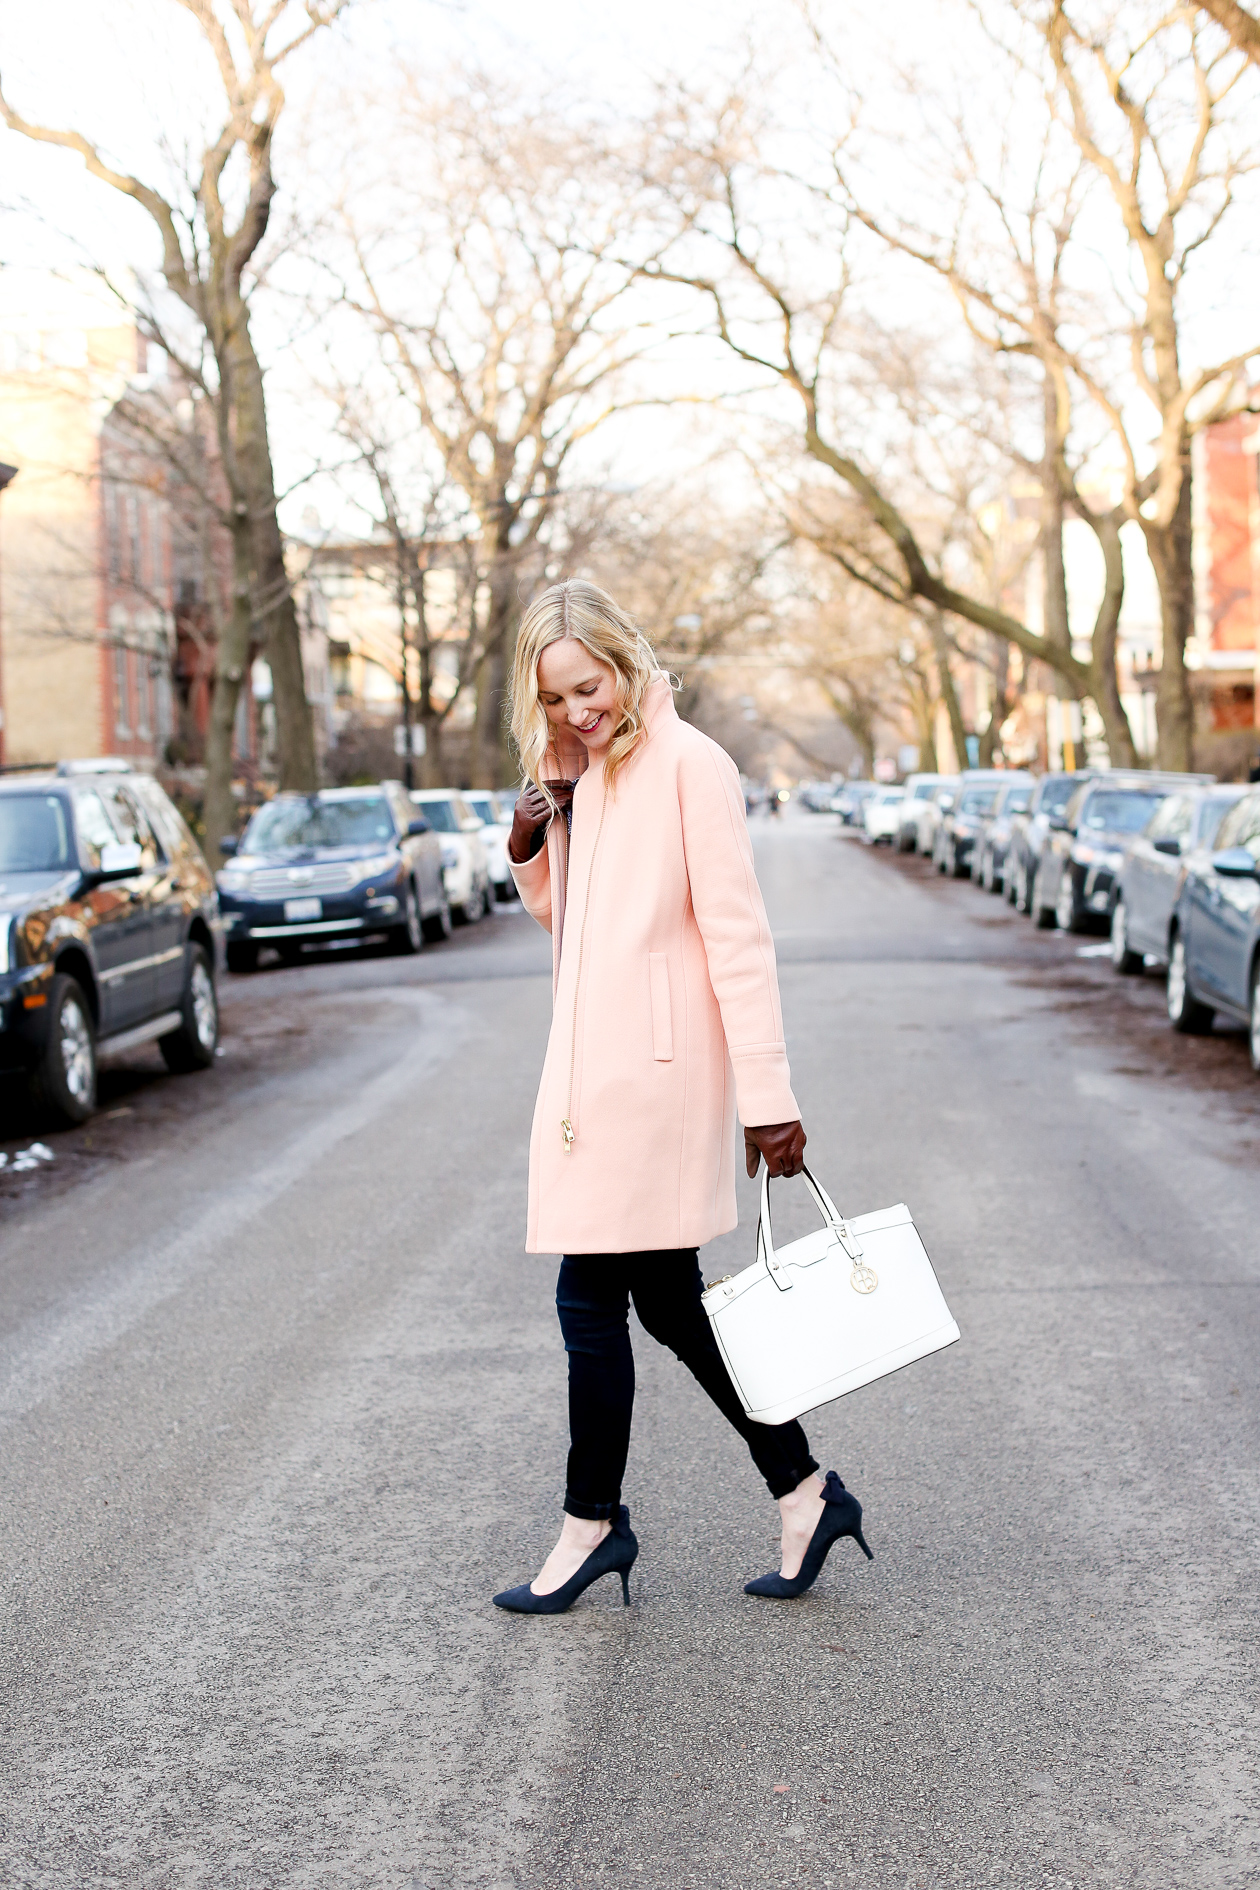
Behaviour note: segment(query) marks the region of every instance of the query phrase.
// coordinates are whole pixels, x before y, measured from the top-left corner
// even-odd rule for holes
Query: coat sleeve
[[[520,864],[508,858],[508,864],[524,908],[548,932],[552,932],[552,902],[550,880],[550,849],[545,843],[533,857]]]
[[[684,847],[693,909],[704,944],[712,987],[718,1002],[734,1073],[739,1117],[746,1128],[792,1121],[801,1116],[792,1088],[783,1028],[774,947],[757,880],[737,769],[717,745],[705,740],[686,747],[678,771]]]

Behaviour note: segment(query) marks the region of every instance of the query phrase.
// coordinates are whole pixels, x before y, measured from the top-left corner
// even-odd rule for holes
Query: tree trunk
[[[237,505],[232,527],[233,589],[231,614],[218,639],[210,718],[206,739],[206,772],[203,810],[206,856],[213,870],[222,863],[220,841],[236,831],[237,809],[232,790],[235,725],[240,692],[248,664],[253,632],[253,595],[254,537],[248,510],[243,501]]]
[[[476,787],[495,788],[509,785],[516,777],[509,746],[508,701],[511,669],[515,651],[515,638],[519,620],[515,563],[504,547],[495,551],[490,569],[488,613],[484,654],[478,680],[472,783]]]
[[[1161,609],[1162,653],[1156,698],[1158,734],[1157,758],[1159,767],[1183,772],[1193,768],[1194,744],[1194,708],[1184,659],[1186,643],[1194,629],[1194,592],[1191,526],[1191,471],[1188,441],[1183,450],[1182,480],[1176,513],[1167,527],[1140,517],[1159,590]]]
[[[933,613],[931,632],[937,663],[941,698],[945,703],[956,755],[956,765],[959,771],[965,770],[969,765],[962,713],[949,662],[949,644],[939,614]]]
[[[1114,513],[1088,518],[1103,551],[1105,574],[1104,593],[1095,622],[1092,639],[1092,659],[1089,692],[1104,724],[1110,761],[1114,767],[1136,767],[1138,759],[1130,725],[1120,695],[1116,666],[1118,623],[1125,588],[1118,516]]]
[[[272,675],[280,788],[311,792],[318,784],[312,717],[306,694],[298,618],[285,564],[283,542],[277,518],[274,478],[268,435],[263,375],[252,343],[247,312],[242,305],[236,310],[229,343],[234,455],[238,474],[254,525],[254,599],[257,623]]]

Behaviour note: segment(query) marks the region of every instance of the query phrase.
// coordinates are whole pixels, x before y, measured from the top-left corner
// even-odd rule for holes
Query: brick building
[[[1195,478],[1196,630],[1187,661],[1198,672],[1196,693],[1205,746],[1260,749],[1260,695],[1257,690],[1257,671],[1260,666],[1260,422],[1254,414],[1243,414],[1209,427],[1196,441]]]
[[[199,766],[208,721],[219,623],[230,604],[231,548],[219,514],[225,495],[207,417],[169,376],[151,374],[146,343],[92,277],[70,282],[15,270],[0,280],[0,459],[18,470],[0,516],[0,655],[1,761],[10,765],[113,754],[149,768]],[[266,770],[271,740],[270,678],[265,662],[254,661],[238,715],[235,747],[246,775]],[[326,738],[330,697],[326,628],[317,610],[303,612],[303,654],[320,747]]]

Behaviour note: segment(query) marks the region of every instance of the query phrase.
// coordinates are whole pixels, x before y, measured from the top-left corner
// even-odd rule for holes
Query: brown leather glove
[[[522,791],[516,803],[508,846],[508,857],[518,865],[529,859],[532,840],[538,828],[547,824],[552,817],[552,807],[540,790],[529,784]],[[561,810],[571,801],[575,782],[549,781],[548,786]]]
[[[771,1178],[790,1178],[800,1174],[807,1139],[801,1122],[797,1120],[789,1123],[744,1128],[747,1174],[751,1178],[756,1176],[763,1154]]]

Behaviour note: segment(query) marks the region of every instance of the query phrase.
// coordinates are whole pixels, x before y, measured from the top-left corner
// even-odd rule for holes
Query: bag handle
[[[770,1176],[768,1166],[763,1169],[761,1204],[757,1233],[757,1257],[765,1265],[768,1275],[780,1291],[791,1291],[792,1283],[774,1251],[770,1203]],[[834,1231],[839,1243],[852,1262],[862,1259],[863,1250],[847,1221],[842,1217],[827,1193],[806,1164],[802,1163],[801,1173],[826,1225]]]

